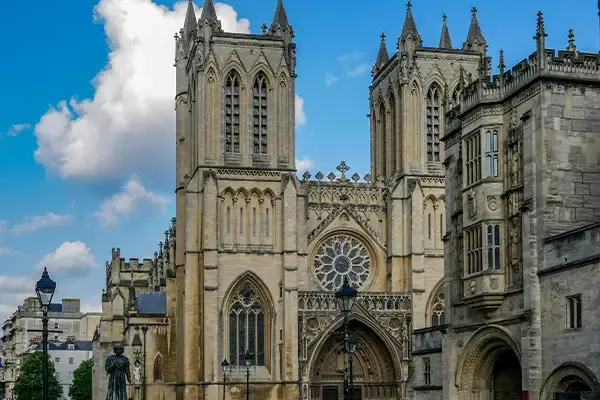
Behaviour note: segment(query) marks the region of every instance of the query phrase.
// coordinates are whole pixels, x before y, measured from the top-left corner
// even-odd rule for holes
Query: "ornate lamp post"
[[[354,400],[353,375],[353,355],[356,350],[358,341],[356,337],[352,335],[348,335],[346,338],[346,349],[349,354],[349,392],[350,394],[349,399]]]
[[[244,357],[244,361],[246,368],[246,400],[250,400],[249,391],[249,382],[250,370],[251,360],[252,358],[249,352],[246,350]]]
[[[349,400],[348,392],[349,394],[348,369],[348,350],[346,345],[346,341],[348,337],[348,330],[349,314],[352,308],[358,293],[356,289],[350,287],[347,277],[345,277],[343,284],[335,294],[337,304],[344,316],[343,328],[344,338],[344,359],[345,363],[344,376],[344,399]]]
[[[226,382],[227,374],[230,365],[226,358],[225,358],[221,365],[223,373],[223,400],[225,400],[226,396]]]
[[[43,315],[43,363],[43,388],[42,392],[43,396],[43,400],[48,400],[48,314],[51,302],[56,289],[56,284],[50,277],[47,270],[45,266],[40,280],[36,284],[35,290],[39,301],[40,302]]]

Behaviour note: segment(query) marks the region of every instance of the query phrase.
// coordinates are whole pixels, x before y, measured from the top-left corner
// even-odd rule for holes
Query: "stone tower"
[[[278,1],[271,26],[263,26],[263,34],[237,34],[223,31],[212,0],[206,0],[198,21],[190,1],[184,25],[177,40],[176,72],[177,212],[178,251],[176,256],[177,294],[177,331],[180,337],[178,381],[186,383],[177,397],[182,399],[215,398],[222,396],[221,363],[226,358],[231,365],[230,382],[245,380],[244,356],[247,350],[252,358],[252,379],[270,383],[262,389],[260,385],[252,385],[255,398],[293,398],[298,385],[282,383],[297,380],[297,264],[304,255],[299,251],[298,222],[300,218],[295,173],[295,52],[294,35],[282,1]],[[202,387],[191,382],[207,382]]]

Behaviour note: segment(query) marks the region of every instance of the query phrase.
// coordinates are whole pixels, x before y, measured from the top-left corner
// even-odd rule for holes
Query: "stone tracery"
[[[345,277],[347,277],[350,284],[356,287],[362,287],[369,277],[371,272],[371,258],[369,252],[361,241],[354,237],[343,234],[340,234],[330,237],[321,243],[316,252],[314,264],[314,274],[320,284],[324,289],[329,291],[336,290],[341,286]]]

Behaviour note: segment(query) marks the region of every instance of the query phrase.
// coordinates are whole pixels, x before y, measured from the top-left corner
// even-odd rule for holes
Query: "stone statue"
[[[113,347],[114,354],[109,356],[106,360],[105,365],[105,369],[109,377],[108,390],[106,400],[128,400],[126,386],[127,382],[131,382],[130,371],[130,364],[128,358],[123,355],[124,349],[122,345],[118,344]]]
[[[514,185],[518,185],[519,183],[519,175],[520,163],[519,156],[519,152],[516,148],[512,150],[512,181],[513,186]]]
[[[517,262],[520,258],[520,250],[519,246],[520,238],[520,229],[519,218],[515,217],[512,221],[511,238],[512,246],[512,250],[511,254],[513,262]]]
[[[134,364],[134,384],[136,385],[140,385],[141,383],[141,366],[138,360]]]

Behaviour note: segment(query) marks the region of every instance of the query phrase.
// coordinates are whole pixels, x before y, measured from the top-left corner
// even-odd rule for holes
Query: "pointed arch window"
[[[486,133],[486,157],[487,177],[498,177],[498,130],[489,131],[489,129]]]
[[[267,92],[267,81],[265,76],[261,72],[255,79],[253,85],[253,153],[258,154],[267,154],[268,113]]]
[[[225,151],[228,153],[240,153],[240,79],[238,74],[233,70],[227,77],[225,81]]]
[[[229,348],[228,350],[230,363],[235,366],[244,366],[244,355],[247,349],[252,356],[251,364],[255,366],[265,366],[268,336],[268,315],[265,308],[264,300],[260,295],[255,285],[249,281],[245,281],[234,292],[229,308],[228,316],[229,330]]]
[[[396,158],[398,157],[399,153],[397,146],[397,117],[395,97],[393,93],[390,94],[389,102],[391,115],[390,114],[391,124],[391,130],[390,134],[391,138],[391,146],[390,156],[391,158],[390,163],[391,173],[397,169],[397,162]]]
[[[243,208],[240,208],[240,215],[239,220],[240,218],[239,225],[239,233],[242,234],[243,234],[244,216]]]
[[[265,210],[265,233],[268,237],[269,233],[269,210],[267,207]]]
[[[382,99],[379,106],[380,122],[380,128],[381,132],[380,133],[381,143],[380,166],[381,176],[387,176],[386,166],[387,152],[386,153],[387,148],[387,144],[386,137],[387,133],[386,112],[385,105]]]
[[[431,239],[431,214],[428,214],[428,239]]]
[[[433,327],[445,324],[445,306],[443,289],[441,287],[435,298],[434,296],[433,303],[431,309],[431,326]]]
[[[256,228],[257,220],[257,213],[256,208],[253,208],[252,223],[252,234],[255,235],[256,235],[256,231],[257,227]]]
[[[227,207],[226,214],[226,233],[229,234],[230,234],[231,218],[231,208],[229,207]]]
[[[437,85],[433,84],[428,90],[426,107],[427,123],[427,161],[440,162],[440,113],[441,91]]]
[[[164,381],[163,376],[163,361],[161,356],[157,354],[157,356],[154,363],[153,372],[153,381],[155,382],[159,381],[160,382]]]

